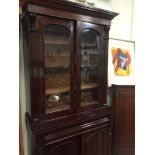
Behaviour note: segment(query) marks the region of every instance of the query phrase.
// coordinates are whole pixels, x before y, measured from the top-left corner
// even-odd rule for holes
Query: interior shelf
[[[63,93],[68,92],[70,91],[70,87],[68,86],[64,87],[58,87],[54,88],[46,89],[45,94],[47,95],[51,95]],[[97,87],[97,84],[95,83],[91,83],[87,84],[82,84],[81,87],[82,90],[92,89]]]
[[[81,105],[83,107],[91,105],[94,105],[98,103],[97,101],[93,101],[89,102],[82,102]]]
[[[82,65],[81,68],[97,68],[99,66],[95,65],[86,65],[88,66]]]
[[[63,104],[59,106],[53,106],[46,108],[46,113],[50,113],[59,111],[66,110],[70,108],[69,104]]]
[[[70,66],[46,66],[45,71],[48,72],[52,72],[56,70],[58,71],[61,70],[59,71],[64,70],[68,70]]]
[[[54,88],[46,89],[45,94],[48,95],[60,94],[61,93],[69,92],[70,88],[71,87],[67,86],[65,87],[58,87]]]
[[[97,87],[97,84],[95,83],[91,83],[87,84],[82,84],[81,87],[82,90],[92,89]]]
[[[70,57],[70,54],[65,52],[69,52],[67,51],[62,51],[64,52],[59,55],[57,53],[57,51],[51,51],[53,50],[50,51],[46,51],[45,54],[45,59],[50,59],[54,57],[59,57],[60,56],[61,57],[65,56],[66,57]],[[49,53],[51,54],[48,54]]]
[[[47,40],[43,42],[46,44],[50,44],[61,45],[65,45],[69,44],[69,42],[61,41],[50,41],[52,40],[49,41]]]
[[[91,47],[97,47],[97,45],[95,44],[81,44],[82,47],[86,47],[84,46]]]

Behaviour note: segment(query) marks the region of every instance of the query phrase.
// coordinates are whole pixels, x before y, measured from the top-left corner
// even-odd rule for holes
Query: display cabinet
[[[86,6],[63,0],[58,1],[52,0],[30,0],[24,5],[23,10],[24,11],[22,20],[23,30],[23,42],[24,48],[26,84],[27,112],[25,114],[28,128],[29,140],[29,155],[60,155],[64,154],[73,155],[110,155],[112,149],[111,147],[114,110],[112,105],[107,104],[107,67],[108,45],[108,38],[111,21],[117,14],[117,13]],[[96,145],[95,149],[92,147]]]

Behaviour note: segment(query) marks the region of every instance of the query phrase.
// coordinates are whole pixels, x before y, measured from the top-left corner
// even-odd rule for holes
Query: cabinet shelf
[[[56,71],[60,71],[67,70],[71,67],[69,66],[46,66],[45,69],[46,73]]]
[[[45,55],[45,59],[49,59],[55,57],[69,57],[70,56],[68,52],[69,51],[64,51],[59,55],[58,56],[57,51],[46,51]],[[48,54],[49,53],[51,54]]]
[[[95,83],[91,83],[87,84],[82,84],[81,87],[82,90],[92,89],[97,87],[97,84]]]
[[[49,113],[56,112],[69,109],[69,105],[67,104],[63,104],[58,106],[53,106],[46,108],[46,113]]]
[[[81,44],[82,47],[86,47],[84,46],[91,47],[97,47],[97,45],[95,44]]]
[[[64,87],[59,87],[46,89],[45,94],[48,95],[52,95],[56,94],[65,93],[70,91],[70,87],[68,86]],[[97,87],[97,84],[95,83],[90,83],[88,84],[83,84],[81,85],[81,89],[84,90],[92,89]]]
[[[70,88],[71,87],[67,86],[65,87],[58,87],[54,88],[46,89],[45,94],[48,95],[60,94],[61,93],[69,92]]]
[[[49,41],[47,40],[43,42],[46,44],[52,44],[55,45],[53,44],[58,45],[68,45],[69,43],[70,42],[60,41]]]
[[[88,65],[86,66],[82,65],[81,68],[97,68],[99,66],[95,65]]]
[[[94,105],[98,103],[97,101],[93,101],[89,102],[81,102],[81,106],[83,107],[87,106]]]

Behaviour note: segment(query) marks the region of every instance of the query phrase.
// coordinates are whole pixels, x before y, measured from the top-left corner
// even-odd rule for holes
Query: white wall
[[[110,38],[120,39],[124,40],[133,41],[135,40],[134,25],[135,22],[134,17],[134,0],[88,0],[86,1],[94,2],[96,7],[107,10],[117,12],[119,13],[119,15],[115,17],[112,21],[112,25],[110,31]]]
[[[86,1],[95,3],[95,7],[102,8],[103,9],[104,8],[106,10],[112,11],[111,0],[88,0]]]
[[[27,148],[27,131],[26,126],[25,119],[24,115],[25,117],[26,107],[26,97],[25,93],[26,95],[25,90],[25,79],[24,64],[23,49],[22,34],[21,27],[20,25],[20,30],[19,43],[19,47],[20,45],[19,50],[19,87],[20,95],[19,93],[20,100],[21,110],[22,127],[23,139],[24,151],[24,155],[28,155]]]
[[[135,40],[134,31],[134,0],[112,0],[112,10],[119,13],[119,15],[112,20],[112,25],[110,31],[110,37],[113,38],[121,39],[126,40],[133,41]]]

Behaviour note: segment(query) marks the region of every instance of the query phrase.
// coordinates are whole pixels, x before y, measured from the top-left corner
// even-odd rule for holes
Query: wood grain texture
[[[26,83],[29,89],[30,99],[27,103],[27,111],[25,115],[28,129],[28,142],[30,145],[30,155],[60,155],[64,154],[71,155],[111,155],[112,131],[112,127],[114,123],[113,116],[115,111],[113,107],[106,104],[107,74],[107,61],[109,29],[110,28],[111,20],[117,15],[117,13],[80,5],[76,5],[65,0],[27,0],[27,2],[23,8],[24,14],[22,18],[23,22],[24,48]],[[69,68],[71,82],[70,83],[70,104],[67,109],[47,114],[45,104],[45,66],[44,43],[48,44],[44,39],[44,31],[47,25],[57,25],[65,27],[69,32],[70,36],[69,40],[70,64]],[[87,107],[80,107],[80,65],[81,65],[80,61],[81,57],[80,52],[81,41],[80,36],[81,31],[86,28],[90,28],[97,32],[100,36],[100,45],[99,54],[100,58],[99,63],[100,68],[99,71],[99,94],[98,96],[99,104],[92,105]],[[90,89],[96,87],[95,83],[90,85],[82,85],[82,89]],[[49,92],[52,93],[59,93],[56,89]],[[58,91],[66,91],[66,87]],[[56,42],[56,45],[58,45],[63,42]],[[48,42],[52,47],[53,42]],[[97,144],[96,149],[92,147]]]
[[[108,142],[107,144],[108,138],[108,134],[106,128],[102,128],[98,129],[94,131],[89,132],[83,135],[83,151],[84,155],[107,155],[108,153]]]
[[[114,100],[115,100],[116,111],[115,128],[115,154],[118,155],[134,155],[135,141],[135,91],[134,86],[113,86],[114,88],[114,92],[115,96]]]
[[[65,10],[63,12],[60,10],[55,9],[51,8],[52,9],[41,6],[37,6],[32,4],[29,4],[28,7],[28,11],[39,14],[43,14],[49,16],[54,17],[56,16],[60,18],[63,18],[71,20],[78,20],[88,22],[104,25],[109,25],[111,24],[110,20],[102,18],[94,17],[87,15],[80,14],[72,12],[72,13]]]
[[[22,9],[23,1],[21,0],[19,0],[19,15],[22,15]]]
[[[64,154],[69,155],[82,155],[81,148],[81,144],[80,137],[76,136],[77,137],[66,139],[67,140],[63,140],[54,144],[46,146],[45,150],[45,154],[48,155],[60,155]]]
[[[117,17],[118,13],[105,10],[89,6],[79,4],[64,0],[45,0],[47,1],[43,0],[28,0],[28,3],[32,4],[39,5],[47,7],[57,9],[55,10],[60,10],[64,12],[66,11],[74,13],[72,12],[74,12],[78,14],[80,14],[94,17],[98,17],[104,19],[104,18],[110,20],[112,20],[116,15]]]

